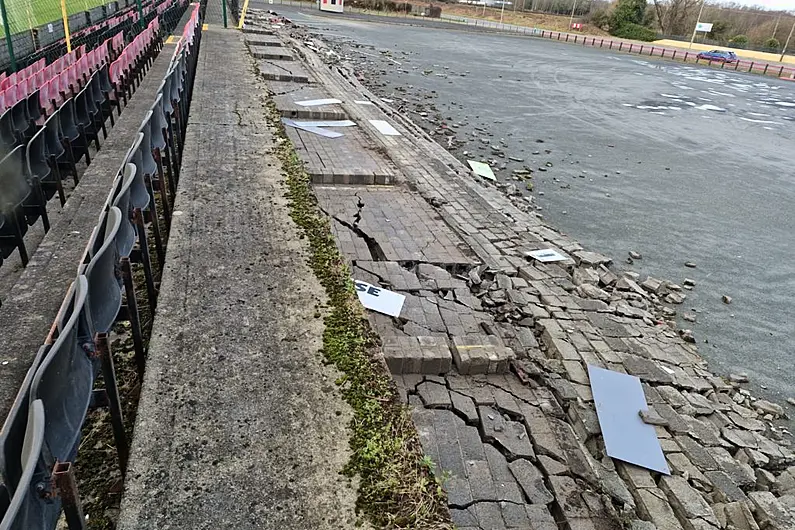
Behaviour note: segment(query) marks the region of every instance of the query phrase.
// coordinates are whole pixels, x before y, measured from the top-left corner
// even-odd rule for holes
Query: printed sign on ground
[[[354,280],[354,283],[358,298],[365,308],[389,315],[395,317],[399,316],[405,301],[405,296],[370,284],[359,280]]]

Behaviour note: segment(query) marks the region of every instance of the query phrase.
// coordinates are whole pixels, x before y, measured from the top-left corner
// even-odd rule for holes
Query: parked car
[[[698,59],[702,59],[716,62],[731,63],[737,62],[739,60],[737,56],[734,52],[730,51],[718,50],[712,50],[699,53],[697,56]]]

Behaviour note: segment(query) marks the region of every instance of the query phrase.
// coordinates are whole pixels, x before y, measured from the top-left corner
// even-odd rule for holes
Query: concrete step
[[[261,52],[257,47],[252,52],[254,58],[259,59],[266,60],[289,61],[293,61],[294,59],[291,53],[285,51],[281,51],[279,48],[271,47],[263,48]]]

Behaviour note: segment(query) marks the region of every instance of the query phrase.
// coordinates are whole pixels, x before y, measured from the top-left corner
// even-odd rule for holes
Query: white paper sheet
[[[329,98],[327,99],[322,99],[299,101],[295,103],[301,106],[308,107],[343,103],[340,99]]]
[[[484,178],[494,181],[496,181],[496,178],[490,166],[484,163],[470,160],[468,160],[468,163],[475,174]]]
[[[569,258],[563,255],[552,249],[542,249],[540,250],[533,251],[526,253],[531,257],[539,261],[544,262],[550,262],[563,261]]]
[[[354,282],[358,298],[365,308],[389,315],[395,317],[399,316],[405,301],[405,296],[355,279]]]
[[[347,127],[354,126],[357,124],[355,122],[348,120],[338,120],[316,121],[301,121],[293,120],[297,125],[309,127]]]
[[[285,125],[302,130],[316,134],[328,138],[336,138],[344,136],[343,134],[338,132],[329,130],[321,127],[313,126],[302,125],[299,123],[287,118],[283,118],[282,121]]]
[[[604,440],[607,454],[614,458],[665,474],[671,474],[655,430],[653,426],[645,423],[639,415],[639,411],[649,411],[639,377],[608,370],[588,364],[588,373],[598,419]]]
[[[381,134],[388,136],[402,136],[392,125],[387,122],[383,120],[368,120]]]

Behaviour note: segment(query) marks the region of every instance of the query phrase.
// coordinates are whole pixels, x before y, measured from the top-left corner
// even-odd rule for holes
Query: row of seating
[[[111,126],[115,125],[113,109],[121,113],[121,100],[125,102],[140,81],[160,47],[159,22],[153,21],[146,30],[121,52],[124,69],[111,78],[111,65],[106,63],[78,78],[61,90],[48,92],[45,97],[40,89],[0,115],[0,148],[5,155],[0,162],[0,264],[17,248],[23,266],[27,266],[28,254],[23,240],[28,228],[41,218],[45,232],[50,229],[46,209],[47,201],[57,192],[62,207],[66,200],[63,179],[68,175],[74,179],[75,186],[80,181],[76,164],[84,158],[87,165],[91,164],[90,143],[95,143],[100,150],[100,133],[107,138],[106,120],[110,118]]]
[[[116,59],[124,47],[124,32],[120,30],[114,36],[107,39],[87,53],[85,44],[47,64],[43,57],[22,70],[8,75],[4,71],[0,76],[0,113],[20,100],[26,97],[39,88],[50,82],[61,85],[96,68],[97,65]],[[127,21],[138,22],[140,16],[137,7],[124,14],[106,20],[72,35],[73,40],[77,41],[81,35],[96,32],[104,27],[116,27]],[[152,0],[142,8],[145,18],[154,11],[160,14],[181,0],[165,0],[159,3]]]
[[[147,231],[159,226],[157,208],[163,208],[166,226],[170,223],[170,209],[179,176],[180,157],[195,71],[200,33],[195,33],[192,43],[178,50],[172,58],[153,105],[145,117],[134,142],[121,164],[77,270],[77,276],[70,288],[46,341],[37,354],[0,435],[0,530],[53,530],[63,512],[69,529],[84,529],[86,524],[74,478],[74,469],[84,421],[90,408],[101,405],[108,407],[121,471],[127,471],[128,445],[108,335],[117,320],[130,321],[139,375],[143,374],[145,360],[131,263],[139,263],[147,276],[152,275]],[[101,372],[104,388],[95,391],[95,383]],[[150,292],[149,301],[153,312],[157,293]],[[154,288],[147,277],[147,290]]]

